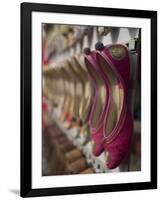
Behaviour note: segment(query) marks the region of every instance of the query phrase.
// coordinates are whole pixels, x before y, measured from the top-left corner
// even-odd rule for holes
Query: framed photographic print
[[[28,3],[21,3],[21,10],[21,197],[91,193],[151,189],[157,189],[157,11],[151,11],[74,6]]]

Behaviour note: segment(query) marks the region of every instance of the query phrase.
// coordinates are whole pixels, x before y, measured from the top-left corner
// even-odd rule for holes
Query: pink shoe
[[[127,48],[123,45],[117,44],[109,45],[97,51],[96,57],[97,61],[103,72],[105,76],[109,79],[111,87],[109,89],[109,106],[107,110],[104,122],[103,130],[104,136],[104,150],[109,153],[109,158],[107,161],[107,167],[110,169],[116,168],[123,160],[127,156],[131,142],[131,140],[133,129],[133,122],[132,115],[128,107],[128,91],[130,72],[130,63],[129,56]]]
[[[89,48],[85,48],[84,51],[85,57],[85,61],[86,67],[89,73],[89,79],[94,88],[95,92],[95,96],[93,98],[93,103],[90,114],[89,119],[90,134],[91,138],[94,143],[93,148],[93,153],[95,156],[99,156],[104,150],[103,141],[104,136],[103,133],[103,124],[106,112],[106,110],[108,106],[108,87],[109,83],[107,78],[103,75],[105,77],[102,77],[102,72],[101,72],[97,62],[96,61],[96,52],[94,51],[91,52]],[[100,87],[105,87],[101,89],[103,89],[105,93],[104,103],[101,105],[103,105],[99,112],[98,113],[98,108],[100,105],[100,98],[101,94],[100,92],[101,88]]]

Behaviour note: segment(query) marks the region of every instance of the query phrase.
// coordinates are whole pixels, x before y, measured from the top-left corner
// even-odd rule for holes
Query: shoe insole
[[[93,103],[92,105],[92,97],[93,99],[95,95],[95,91],[93,86],[92,88],[91,86],[88,79],[87,80],[87,81],[85,85],[85,89],[84,93],[82,97],[82,100],[80,105],[79,114],[80,117],[83,122],[86,122],[88,117],[89,117]]]
[[[65,107],[65,101],[66,103],[68,98],[69,100],[69,86],[70,76],[66,70],[65,71],[64,67],[61,67],[61,71],[60,69],[63,78],[64,84],[64,93],[62,94],[63,98],[62,103],[62,108]]]
[[[46,92],[46,93],[48,96],[48,97],[51,101],[55,101],[56,103],[56,91],[54,91],[52,87],[50,86],[52,86],[52,82],[51,78],[45,78],[45,85],[44,83],[45,87],[44,85]]]
[[[74,85],[74,89],[71,90],[72,94],[72,98],[70,106],[71,107],[70,110],[70,115],[76,118],[80,117],[79,116],[79,108],[81,101],[83,93],[84,87],[83,79],[82,78],[82,74],[80,74],[80,72],[78,68],[78,66],[74,65],[76,64],[70,61],[68,61],[67,64],[68,64],[68,68],[70,71],[72,76],[72,80]]]
[[[55,69],[49,69],[45,71],[44,70],[43,76],[44,74],[43,79],[43,87],[45,92],[48,97],[52,102],[56,102],[56,96],[57,94],[56,87],[53,86],[56,86],[52,83],[54,83],[56,78],[55,74],[57,73]]]
[[[64,67],[65,67],[66,70],[69,75],[69,80],[67,85],[66,86],[68,95],[67,96],[64,103],[65,107],[64,105],[64,111],[71,115],[71,116],[73,115],[74,105],[75,88],[74,83],[75,83],[74,79],[74,75],[73,70],[69,64],[70,63],[66,62]]]
[[[63,96],[62,107],[60,108],[64,108],[65,107],[65,103],[66,103],[69,96],[68,86],[69,88],[68,84],[69,86],[69,82],[66,80],[64,80],[64,92]]]
[[[74,102],[73,102],[74,100],[73,95],[74,89],[73,88],[74,86],[72,82],[70,82],[68,86],[68,94],[65,101],[65,104],[64,108],[65,112],[66,112],[71,115],[72,111],[73,113],[73,108]]]
[[[59,102],[59,106],[61,109],[63,102],[64,98],[64,94],[63,96],[65,89],[65,87],[64,82],[62,78],[59,78],[57,84],[58,82],[58,89],[57,87],[58,91],[57,100]]]
[[[72,102],[72,98],[70,86],[70,82],[66,81],[68,82],[65,82],[65,86],[66,84],[65,88],[67,88],[64,90],[66,90],[64,99],[64,103],[62,105],[63,111],[64,111],[69,114],[70,113],[70,109]]]
[[[72,57],[70,61],[71,67],[73,68],[73,72],[74,74],[76,79],[75,80],[75,95],[74,99],[75,97],[74,108],[73,113],[75,118],[79,118],[80,117],[79,114],[79,110],[82,99],[83,93],[84,95],[85,87],[85,73],[82,69],[80,65],[76,59],[77,58]]]
[[[75,101],[75,107],[76,105],[75,110],[75,117],[79,118],[79,112],[80,106],[82,99],[82,98],[84,91],[84,87],[83,82],[77,82],[75,88],[76,88]]]
[[[87,61],[86,63],[88,71],[89,71],[89,74],[94,81],[97,87],[97,95],[95,96],[95,100],[94,100],[95,102],[92,108],[93,114],[93,116],[91,116],[91,124],[93,128],[97,127],[100,122],[101,116],[103,112],[103,108],[106,100],[106,98],[104,98],[104,97],[106,93],[106,89],[103,81],[99,73],[95,70],[94,66],[92,66],[90,62]]]
[[[116,126],[120,116],[123,104],[124,96],[124,92],[122,88],[121,84],[119,84],[117,77],[115,73],[110,66],[106,61],[105,59],[100,56],[99,57],[99,61],[100,65],[102,68],[104,72],[108,78],[110,82],[111,88],[111,92],[112,94],[111,98],[110,107],[108,111],[108,116],[105,123],[106,124],[105,127],[106,133],[105,131],[106,136],[110,134],[110,133]]]
[[[89,87],[89,84],[87,71],[86,71],[84,66],[82,66],[82,65],[78,59],[77,55],[76,57],[75,55],[72,59],[72,61],[74,64],[76,70],[78,74],[81,79],[81,88],[83,89],[79,89],[80,102],[78,108],[79,106],[79,118],[83,121],[85,121],[86,116],[90,113],[88,113],[89,111],[89,104],[91,96],[92,90],[93,89]]]

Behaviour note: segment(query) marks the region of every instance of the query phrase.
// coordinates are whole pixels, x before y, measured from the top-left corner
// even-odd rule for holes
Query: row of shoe
[[[93,155],[98,156],[105,151],[107,153],[106,164],[109,169],[116,168],[125,159],[129,152],[133,129],[133,122],[132,115],[129,108],[128,102],[128,98],[130,75],[130,62],[129,53],[127,47],[121,44],[113,44],[105,46],[100,42],[95,45],[96,49],[92,51],[88,48],[84,49],[84,64],[80,64],[79,58],[74,57],[62,63],[60,67],[55,68],[45,73],[44,91],[47,91],[48,96],[53,102],[53,103],[59,107],[61,111],[60,120],[65,124],[66,128],[76,127],[80,129],[80,133],[84,133],[89,134],[93,145]]]
[[[48,97],[53,103],[54,105],[58,106],[61,111],[61,113],[60,118],[62,122],[64,122],[66,128],[70,128],[75,127],[79,128],[82,133],[84,133],[86,128],[88,129],[88,125],[86,122],[88,119],[89,112],[91,105],[93,89],[94,88],[90,87],[90,83],[88,79],[88,73],[84,65],[80,64],[79,59],[80,58],[75,56],[63,62],[60,67],[54,68],[48,70],[44,73],[45,77],[44,82],[44,91]],[[82,126],[85,125],[86,123],[86,126]]]

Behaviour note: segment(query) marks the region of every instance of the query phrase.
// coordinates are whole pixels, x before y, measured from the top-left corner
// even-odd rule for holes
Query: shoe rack
[[[45,101],[48,106],[48,108],[45,113],[45,120],[46,126],[43,132],[44,149],[43,156],[43,174],[48,175],[53,173],[52,169],[57,169],[58,173],[59,174],[90,173],[107,173],[125,171],[139,171],[141,168],[141,116],[141,112],[140,77],[141,72],[140,61],[140,44],[141,34],[139,29],[135,28],[98,27],[79,27],[76,33],[77,35],[75,40],[72,40],[72,36],[68,35],[68,40],[63,44],[63,48],[59,48],[63,38],[56,37],[56,30],[52,32],[47,40],[45,56],[51,61],[47,62],[44,62],[43,71],[43,77],[49,76],[53,73],[53,69],[59,68],[65,62],[75,56],[79,55],[79,62],[84,65],[83,49],[87,47],[95,50],[95,44],[99,41],[105,45],[112,44],[117,44],[117,43],[126,45],[129,51],[131,70],[130,87],[128,101],[130,108],[134,118],[134,126],[132,144],[127,158],[117,167],[111,170],[106,167],[106,154],[104,153],[97,157],[94,156],[92,152],[92,143],[90,139],[89,133],[85,134],[80,130],[80,127],[75,126],[71,127],[67,127],[65,122],[61,119],[62,111],[60,107],[54,101],[52,94],[55,89],[51,83],[48,84],[43,80],[44,88],[43,94],[49,93]],[[55,138],[54,134],[54,130],[59,130],[62,140],[67,141],[63,144],[69,143],[69,146],[63,148]],[[49,167],[51,159],[54,166],[53,158],[57,154],[61,154],[64,159],[55,162],[60,163],[55,167]],[[61,151],[49,156],[48,155],[57,150],[50,150],[55,148],[54,147],[55,147]],[[65,27],[65,31],[70,32],[70,27],[68,31]],[[58,170],[60,166],[61,170]]]

